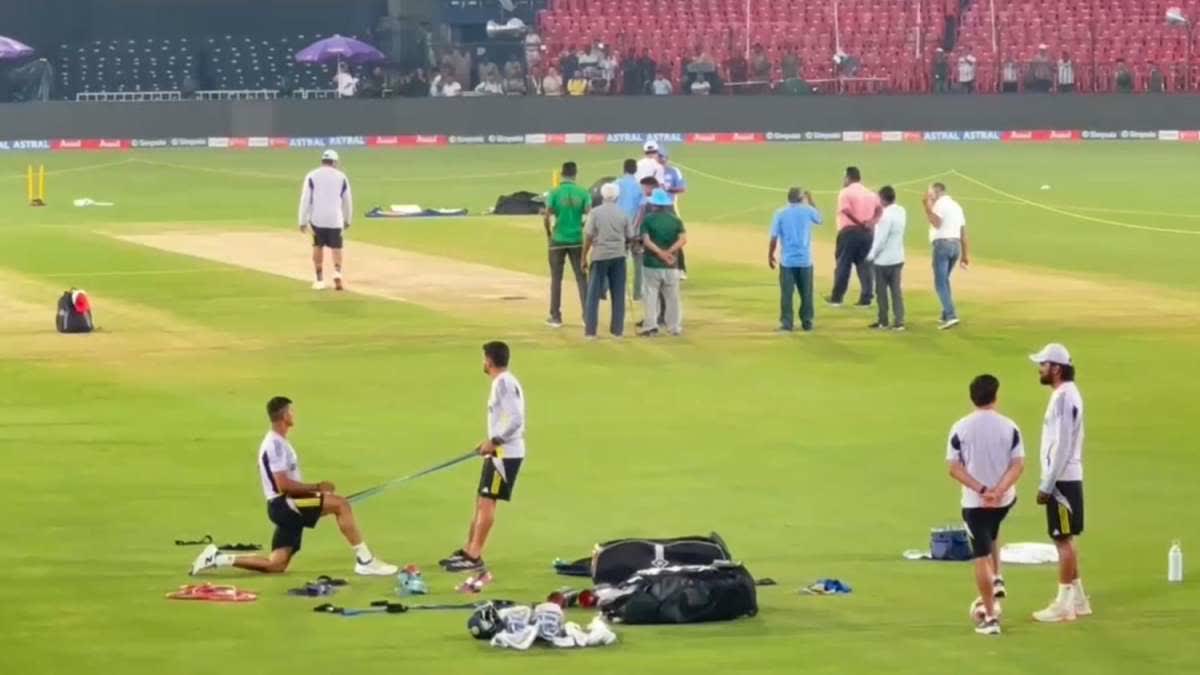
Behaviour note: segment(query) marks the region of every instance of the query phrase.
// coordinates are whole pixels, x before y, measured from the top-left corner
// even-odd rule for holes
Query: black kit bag
[[[610,591],[600,591],[599,609],[611,620],[627,624],[677,624],[732,620],[737,618],[755,616],[758,612],[755,582],[751,574],[740,563],[720,562],[713,565],[687,566],[675,566],[643,570]]]
[[[500,196],[497,201],[492,213],[499,215],[532,215],[541,213],[546,206],[541,196],[531,192],[520,191],[509,195]]]
[[[613,540],[597,544],[590,558],[583,558],[568,564],[556,564],[556,572],[568,576],[590,576],[596,584],[618,584],[643,569],[667,567],[673,565],[707,565],[720,560],[731,560],[733,556],[719,534],[714,532],[707,536],[690,536],[670,538],[632,538]]]
[[[58,302],[55,321],[58,332],[63,333],[91,333],[94,329],[90,302],[85,292],[72,289],[63,293]]]

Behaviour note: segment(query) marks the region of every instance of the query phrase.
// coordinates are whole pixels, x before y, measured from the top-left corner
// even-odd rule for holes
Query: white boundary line
[[[133,158],[127,158],[122,160],[92,164],[62,169],[49,170],[46,172],[47,176],[84,172],[125,165],[141,161]],[[13,180],[25,180],[27,177],[25,173],[0,176],[0,179]],[[32,164],[44,164],[44,162],[29,162]]]

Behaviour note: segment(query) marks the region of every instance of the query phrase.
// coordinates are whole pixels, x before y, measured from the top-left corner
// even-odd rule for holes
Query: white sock
[[[220,553],[214,557],[214,565],[217,567],[232,567],[236,558],[234,555]]]
[[[1058,587],[1058,595],[1055,601],[1055,603],[1061,606],[1071,606],[1072,600],[1072,590],[1073,588],[1072,584],[1062,584],[1060,583]]]
[[[1081,602],[1086,600],[1086,595],[1083,588],[1081,578],[1076,578],[1071,585],[1073,590],[1075,601]]]
[[[360,544],[353,546],[353,548],[357,562],[361,564],[369,564],[373,559],[373,557],[365,542],[360,543]]]

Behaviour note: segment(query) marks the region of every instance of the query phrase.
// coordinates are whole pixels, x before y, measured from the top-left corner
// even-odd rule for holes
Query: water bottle
[[[1183,581],[1183,556],[1181,546],[1179,540],[1174,540],[1169,550],[1168,557],[1168,582],[1175,583],[1179,583]]]

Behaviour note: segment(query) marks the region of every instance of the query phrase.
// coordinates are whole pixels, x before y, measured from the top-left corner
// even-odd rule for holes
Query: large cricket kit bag
[[[58,302],[55,321],[58,332],[63,333],[89,333],[94,330],[94,326],[89,298],[85,292],[77,289],[72,289],[63,293]]]
[[[510,194],[499,196],[492,213],[499,215],[532,215],[541,213],[545,206],[544,199],[538,194],[526,191],[521,191]]]
[[[754,577],[740,563],[724,561],[709,565],[687,565],[645,569],[611,588],[597,589],[598,608],[610,620],[627,624],[673,624],[724,621],[758,614]]]
[[[635,538],[613,540],[597,544],[590,558],[583,558],[568,564],[556,565],[558,573],[570,576],[590,576],[596,584],[619,584],[643,569],[667,567],[673,565],[707,565],[716,561],[732,559],[732,555],[722,538],[715,532],[707,536],[691,536],[659,539]]]

